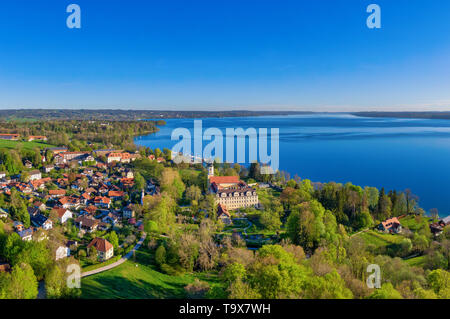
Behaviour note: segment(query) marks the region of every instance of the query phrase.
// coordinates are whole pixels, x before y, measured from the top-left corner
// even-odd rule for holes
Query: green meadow
[[[50,147],[54,147],[54,145],[48,144],[43,142],[35,141],[28,142],[26,141],[18,141],[4,140],[0,139],[0,148],[14,149],[22,147],[25,149],[30,149],[41,148],[39,149]]]
[[[157,266],[153,264],[153,254],[146,249],[136,252],[136,261],[132,258],[119,266],[108,271],[87,277],[82,279],[81,285],[82,289],[82,298],[89,299],[150,299],[173,298],[186,298],[185,286],[193,282],[197,278],[210,284],[219,284],[217,274],[209,273],[174,275],[168,275],[160,272]]]

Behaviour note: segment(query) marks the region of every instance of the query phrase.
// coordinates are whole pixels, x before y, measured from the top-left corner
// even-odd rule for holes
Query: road
[[[118,261],[100,268],[85,272],[81,274],[81,277],[86,277],[92,275],[112,269],[120,265],[129,259],[130,259],[134,252],[140,248],[145,239],[147,235],[148,234],[144,233],[140,239],[133,249],[127,254],[119,260]]]

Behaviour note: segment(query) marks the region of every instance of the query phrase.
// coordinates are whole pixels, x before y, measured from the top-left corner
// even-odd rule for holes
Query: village
[[[126,253],[143,233],[144,229],[143,220],[136,218],[135,207],[131,199],[132,194],[136,195],[133,200],[143,206],[144,196],[161,196],[159,185],[153,179],[146,181],[143,189],[135,190],[135,176],[131,164],[137,159],[142,159],[141,154],[112,149],[95,150],[91,152],[83,151],[69,151],[67,147],[52,147],[41,149],[42,162],[41,169],[36,169],[30,161],[25,160],[23,164],[25,170],[19,174],[10,176],[5,172],[0,172],[0,193],[11,197],[13,192],[17,192],[28,204],[26,209],[29,215],[29,226],[13,218],[6,208],[0,208],[0,219],[6,220],[23,241],[48,239],[47,232],[57,224],[63,226],[66,231],[67,241],[56,248],[54,259],[57,260],[74,255],[88,258],[93,251],[97,254],[97,260],[91,263],[104,262],[114,257],[114,252],[119,250],[104,237],[109,231],[120,232],[126,228],[126,238],[120,235],[121,241],[120,248],[129,247],[127,251],[121,250],[122,254]],[[256,189],[248,185],[237,176],[214,176],[214,165],[208,164],[208,193],[215,194],[217,209],[217,218],[225,225],[232,225],[230,210],[239,208],[258,207],[259,203]],[[21,137],[17,134],[1,134],[0,139],[16,141]],[[151,154],[147,159],[164,164],[170,158],[156,157]],[[28,136],[25,141],[47,141],[46,136]],[[45,158],[45,154],[51,154],[52,158],[51,162]],[[263,188],[269,185],[261,184]]]
[[[23,222],[11,219],[11,214],[4,208],[0,208],[0,218],[8,222],[23,241],[42,240],[46,238],[46,232],[51,230],[56,224],[76,227],[77,233],[75,237],[81,238],[81,242],[74,240],[68,240],[56,249],[54,259],[58,260],[71,255],[71,249],[75,250],[81,245],[91,252],[94,246],[99,261],[106,261],[114,256],[113,245],[106,239],[86,235],[97,231],[104,232],[113,229],[122,229],[124,225],[131,229],[131,234],[137,234],[143,231],[142,220],[136,220],[134,207],[129,198],[130,193],[134,186],[134,175],[132,169],[126,165],[139,158],[141,154],[132,154],[118,150],[97,150],[93,152],[69,152],[66,147],[55,147],[42,150],[42,165],[41,170],[35,169],[30,161],[23,162],[26,171],[14,176],[7,176],[7,172],[0,172],[0,194],[11,196],[12,192],[18,192],[19,196],[28,202],[29,225],[25,225]],[[141,191],[140,197],[160,195],[159,187],[150,180]],[[16,134],[1,134],[0,139],[16,140],[20,137]],[[29,136],[26,141],[38,140],[43,141],[47,140],[45,136]],[[53,155],[52,164],[48,163],[45,157],[49,150]],[[154,160],[160,163],[165,161],[163,157],[157,158],[150,156],[150,160]],[[128,240],[127,244],[132,244],[135,240]]]

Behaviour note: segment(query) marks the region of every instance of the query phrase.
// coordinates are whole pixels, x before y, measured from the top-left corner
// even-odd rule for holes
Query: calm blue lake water
[[[292,177],[297,173],[300,177],[320,182],[351,182],[356,185],[382,187],[388,190],[393,189],[402,190],[409,188],[420,197],[420,204],[424,209],[437,208],[441,216],[450,215],[450,120],[438,120],[379,118],[367,118],[341,114],[325,114],[323,115],[307,115],[233,118],[203,118],[203,128],[216,127],[225,132],[225,128],[280,128],[280,169],[289,172]],[[171,134],[173,129],[181,127],[193,130],[194,119],[169,119],[157,134],[136,138],[136,144],[153,148],[172,148],[178,141],[171,141]],[[204,146],[209,142],[204,142]]]

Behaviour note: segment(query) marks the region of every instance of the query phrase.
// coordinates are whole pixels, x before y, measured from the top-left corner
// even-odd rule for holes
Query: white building
[[[56,251],[56,252],[55,260],[63,259],[64,258],[70,257],[70,249],[68,247],[64,246],[59,246]]]
[[[42,173],[40,171],[36,170],[32,171],[30,171],[29,174],[29,181],[42,179]]]

